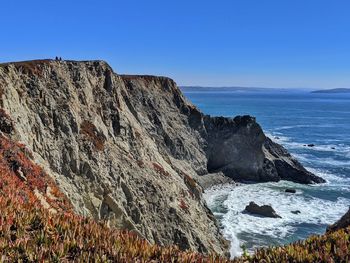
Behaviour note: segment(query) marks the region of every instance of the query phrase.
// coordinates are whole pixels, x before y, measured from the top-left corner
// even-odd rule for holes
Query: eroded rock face
[[[205,135],[207,143],[206,152],[208,159],[207,167],[209,172],[216,172],[221,171],[227,176],[239,181],[253,181],[258,182],[287,180],[303,184],[322,183],[326,181],[309,172],[280,145],[274,142],[264,134],[260,126],[256,121],[254,117],[248,116],[238,116],[232,119],[221,117],[216,117],[204,116]]]
[[[12,133],[14,138],[26,144],[33,152],[35,158],[56,181],[72,202],[77,212],[83,215],[108,220],[111,226],[133,231],[153,243],[164,245],[176,244],[185,249],[224,254],[228,251],[228,244],[219,231],[215,219],[202,198],[202,189],[193,177],[197,176],[197,169],[205,172],[206,162],[205,152],[199,146],[200,137],[196,136],[197,132],[188,127],[188,116],[183,114],[175,102],[175,98],[185,105],[184,99],[173,81],[162,77],[120,77],[105,62],[99,61],[82,62],[46,60],[6,64],[0,65],[0,106],[3,110],[0,117],[3,132]],[[9,115],[16,127],[12,128]]]
[[[43,60],[0,65],[0,106],[10,117],[15,127],[10,129],[12,136],[26,144],[34,153],[35,158],[56,181],[72,202],[77,212],[83,215],[109,220],[111,225],[134,231],[148,240],[162,245],[177,244],[184,249],[188,248],[202,252],[224,253],[228,251],[227,243],[219,232],[215,219],[202,198],[202,188],[197,182],[201,176],[216,173],[238,180],[273,181],[284,179],[304,183],[322,182],[322,179],[308,172],[280,146],[266,137],[254,118],[249,116],[237,117],[233,119],[205,116],[184,98],[174,81],[164,77],[142,76],[118,76],[104,61],[88,61],[84,62]]]

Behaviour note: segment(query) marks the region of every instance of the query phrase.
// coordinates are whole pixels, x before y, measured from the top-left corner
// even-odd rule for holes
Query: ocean
[[[308,90],[275,89],[252,89],[247,91],[243,89],[217,88],[181,88],[186,97],[202,111],[213,116],[223,116],[230,117],[249,114],[256,117],[257,121],[269,137],[282,145],[310,171],[326,179],[328,183],[317,185],[302,185],[285,181],[269,183],[243,184],[235,187],[228,185],[216,186],[205,191],[204,196],[208,205],[218,220],[226,238],[231,241],[231,256],[241,255],[243,246],[250,252],[259,247],[284,244],[306,238],[312,234],[321,234],[325,232],[327,225],[334,223],[348,210],[350,203],[350,94],[328,94],[312,93]],[[253,201],[260,205],[269,203],[282,218],[280,219],[256,217],[242,212],[249,201]],[[297,194],[290,194],[283,192],[287,188],[293,188],[297,190]],[[290,211],[300,210],[300,214],[295,214]],[[308,147],[307,144],[314,144],[314,147]]]

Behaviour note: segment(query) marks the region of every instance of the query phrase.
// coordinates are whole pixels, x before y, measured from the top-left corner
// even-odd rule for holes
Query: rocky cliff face
[[[227,176],[236,180],[265,182],[266,181],[272,181],[287,180],[304,184],[321,183],[325,182],[323,179],[309,172],[280,145],[274,142],[269,138],[265,136],[259,124],[256,123],[255,118],[248,116],[238,116],[232,119],[220,117],[214,118],[208,116],[204,116],[204,126],[207,131],[206,136],[207,140],[206,154],[208,158],[207,167],[209,172],[217,171],[221,171]]]
[[[11,117],[15,127],[11,137],[26,144],[34,152],[34,157],[56,181],[72,202],[76,211],[80,214],[106,220],[113,226],[134,231],[151,242],[165,245],[177,244],[184,249],[190,248],[202,252],[227,253],[227,242],[223,239],[213,216],[202,198],[202,187],[197,183],[207,178],[220,178],[224,175],[237,180],[270,181],[284,179],[302,183],[313,183],[324,181],[307,171],[281,147],[266,137],[254,118],[247,116],[231,119],[205,116],[186,100],[172,80],[164,77],[140,76],[118,76],[104,61],[92,61],[84,62],[43,60],[0,65],[0,107]]]

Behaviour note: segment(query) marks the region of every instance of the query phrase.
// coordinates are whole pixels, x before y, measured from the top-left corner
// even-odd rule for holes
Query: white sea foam
[[[327,181],[327,185],[331,186],[335,186],[337,187],[341,186],[345,186],[348,188],[350,188],[350,177],[343,176],[339,175],[335,175],[328,171],[323,169],[309,167],[305,167],[306,169],[315,174],[321,177]]]
[[[278,131],[291,129],[300,128],[312,128],[310,127],[317,128],[327,128],[334,127],[334,124],[327,124],[311,125],[304,124],[300,125],[290,125],[278,127],[277,127],[273,130]]]
[[[330,157],[322,158],[311,157],[309,154],[298,154],[294,153],[293,155],[300,161],[305,162],[311,162],[315,164],[322,164],[322,165],[326,164],[331,167],[350,167],[350,161],[348,160],[336,160]]]
[[[269,137],[276,142],[286,146],[287,148],[296,149],[307,149],[311,151],[315,151],[336,152],[348,154],[350,153],[350,146],[342,144],[330,144],[332,143],[324,144],[317,144],[312,147],[308,147],[306,142],[304,143],[293,142],[289,137],[283,136],[281,134],[277,135],[270,134],[274,137]],[[332,141],[336,141],[338,140],[334,140]]]
[[[348,210],[350,199],[340,197],[336,199],[333,193],[341,192],[347,196],[350,191],[350,178],[345,176],[332,174],[329,170],[318,168],[311,168],[316,166],[341,167],[346,168],[350,166],[350,146],[335,140],[323,141],[313,147],[304,146],[309,143],[297,142],[283,134],[283,130],[306,126],[308,125],[298,125],[296,126],[286,126],[267,134],[270,138],[293,152],[294,156],[305,165],[313,167],[305,167],[310,171],[326,180],[327,184],[317,185],[302,185],[284,181],[276,183],[269,183],[249,184],[237,186],[227,185],[210,189],[205,192],[204,196],[209,206],[220,219],[225,237],[231,241],[231,256],[239,256],[242,252],[240,246],[243,241],[237,238],[249,235],[246,241],[253,238],[253,248],[266,243],[265,237],[269,239],[284,240],[298,231],[298,225],[303,224],[326,225],[334,223]],[[267,204],[271,205],[282,218],[278,219],[258,217],[242,212],[251,200],[260,205]],[[283,192],[287,188],[297,188],[297,194],[290,194]],[[318,152],[330,152],[326,158],[324,154],[314,154]],[[295,214],[290,211],[300,210],[300,214]]]
[[[343,198],[339,198],[335,201],[325,200],[302,194],[306,189],[314,186],[303,186],[289,182],[282,181],[277,183],[269,183],[251,184],[211,189],[207,190],[204,195],[209,207],[214,210],[218,203],[214,200],[219,200],[220,204],[226,207],[227,211],[222,217],[221,222],[224,228],[224,234],[231,242],[231,255],[234,256],[240,255],[241,251],[237,235],[241,233],[260,234],[274,238],[283,238],[295,231],[295,224],[307,223],[320,225],[321,224],[330,224],[336,221],[340,216],[346,212],[350,200]],[[271,205],[282,218],[278,219],[257,217],[246,213],[242,213],[245,208],[252,200],[260,205],[267,204]],[[296,194],[290,194],[283,192],[286,187],[292,187],[298,189]],[[300,214],[294,214],[290,211],[300,210]]]
[[[272,132],[274,133],[266,133],[268,137],[269,137],[274,141],[284,146],[290,150],[298,150],[302,149],[306,150],[310,152],[331,152],[336,156],[343,158],[345,157],[346,159],[350,158],[350,146],[343,143],[337,144],[317,144],[312,147],[308,147],[306,143],[299,143],[292,140],[288,137],[280,133]],[[321,164],[328,164],[331,166],[337,166],[350,167],[350,160],[336,160],[332,157],[322,158],[318,158],[314,156],[310,156],[309,154],[301,153],[298,154],[294,152],[293,155],[301,161],[310,162],[310,161],[315,162]]]

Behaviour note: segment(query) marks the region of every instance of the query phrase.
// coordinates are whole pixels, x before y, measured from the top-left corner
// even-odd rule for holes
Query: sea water
[[[310,171],[327,180],[327,183],[318,185],[303,185],[285,181],[274,183],[243,184],[235,187],[228,185],[217,186],[207,190],[204,195],[208,205],[220,223],[223,232],[226,238],[231,241],[231,253],[233,257],[242,253],[242,244],[249,251],[265,246],[284,244],[305,238],[312,234],[320,234],[325,232],[327,225],[334,223],[346,212],[350,204],[350,94],[324,94],[312,93],[307,90],[238,90],[226,88],[182,88],[186,97],[201,110],[206,114],[230,117],[249,114],[256,117],[257,121],[269,137],[282,145]],[[260,205],[267,204],[271,205],[282,218],[278,219],[258,217],[241,212],[251,200]],[[296,194],[285,193],[286,188],[296,188]],[[301,211],[297,215],[291,212],[297,210]],[[306,144],[315,144],[311,148]]]

